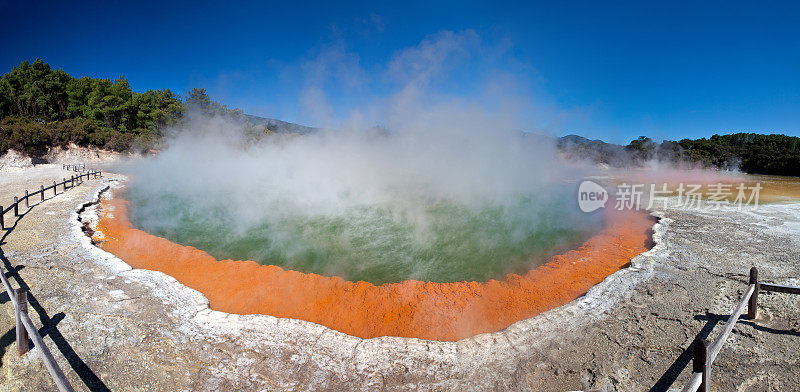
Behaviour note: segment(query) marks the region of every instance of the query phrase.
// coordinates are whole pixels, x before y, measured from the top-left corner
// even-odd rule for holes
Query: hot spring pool
[[[582,171],[562,165],[544,140],[520,134],[497,134],[490,124],[468,133],[431,129],[427,122],[416,129],[393,133],[330,132],[254,144],[201,129],[185,135],[156,156],[134,163],[124,191],[114,190],[112,198],[102,201],[94,241],[135,268],[160,271],[207,296],[211,309],[238,314],[260,314],[311,321],[357,337],[395,336],[454,341],[480,333],[498,331],[515,322],[574,300],[646,249],[647,231],[653,223],[645,212],[600,210],[586,215],[577,207],[576,190]]]
[[[428,202],[419,200],[412,206],[394,210],[389,206],[357,206],[326,214],[314,214],[295,209],[271,212],[242,228],[237,221],[236,205],[198,203],[195,198],[173,193],[155,195],[143,189],[135,181],[124,196],[131,202],[130,217],[134,226],[177,243],[202,249],[218,259],[249,260],[307,273],[341,277],[353,281],[366,281],[377,285],[409,279],[436,282],[479,281],[498,279],[509,273],[523,273],[539,265],[555,254],[578,245],[598,230],[602,223],[596,216],[579,216],[563,213],[573,207],[564,199],[543,200],[532,197],[521,197],[513,203],[475,207],[448,202]]]
[[[498,331],[515,322],[567,303],[630,262],[631,258],[647,249],[648,231],[653,222],[646,213],[633,211],[611,211],[605,216],[603,228],[576,248],[550,258],[547,263],[520,274],[511,273],[497,280],[442,283],[413,280],[377,285],[364,281],[349,281],[338,277],[299,272],[272,265],[260,265],[252,261],[220,260],[203,251],[176,243],[133,227],[128,218],[129,202],[118,197],[102,199],[93,239],[102,247],[136,268],[160,271],[175,278],[181,283],[206,295],[212,309],[236,314],[262,314],[311,321],[357,337],[396,336],[440,340],[457,340],[480,333]]]

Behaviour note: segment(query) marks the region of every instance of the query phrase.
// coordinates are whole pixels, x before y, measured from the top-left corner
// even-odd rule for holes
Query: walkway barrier
[[[25,189],[25,196],[14,198],[14,203],[4,209],[0,204],[0,229],[5,229],[4,215],[13,210],[15,218],[20,216],[19,210],[19,206],[24,200],[25,208],[30,208],[30,199],[38,194],[40,195],[40,201],[44,201],[46,192],[52,189],[54,197],[58,194],[58,188],[61,186],[64,192],[69,189],[81,184],[86,177],[86,181],[91,178],[102,178],[102,171],[90,170],[80,174],[72,175],[69,179],[65,178],[59,183],[54,182],[49,187],[40,186],[40,189],[32,193]],[[70,166],[71,165],[65,165],[61,167]]]
[[[42,359],[58,390],[62,392],[75,392],[43,340],[37,328],[28,315],[28,293],[21,288],[13,289],[4,271],[0,267],[0,279],[14,307],[17,350],[20,357],[30,351],[29,339],[33,341],[35,347],[39,348]],[[58,193],[58,188],[62,187],[64,192],[82,183],[84,178],[102,178],[102,172],[95,170],[87,170],[84,163],[81,170],[79,165],[62,165],[62,169],[78,171],[82,174],[72,175],[69,179],[64,178],[62,182],[46,187],[42,185],[38,191],[31,193],[27,190],[22,198],[15,197],[12,205],[5,209],[0,205],[0,229],[5,229],[4,215],[13,210],[15,217],[20,217],[19,206],[24,200],[26,208],[30,208],[29,200],[39,194],[41,203],[45,200],[45,193],[52,189],[55,197]]]
[[[745,308],[747,306],[748,310],[747,317],[752,320],[756,318],[758,296],[760,291],[768,291],[795,294],[800,294],[800,287],[765,283],[758,281],[758,271],[755,266],[750,269],[749,285],[745,294],[740,300],[733,312],[729,317],[721,334],[711,344],[707,339],[699,338],[693,342],[693,373],[689,380],[682,390],[684,392],[693,392],[697,391],[706,392],[710,391],[709,380],[712,365]]]

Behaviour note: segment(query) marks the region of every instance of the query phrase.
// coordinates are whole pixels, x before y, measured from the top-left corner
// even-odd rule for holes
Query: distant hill
[[[252,115],[245,115],[246,121],[255,126],[262,126],[267,128],[273,132],[278,133],[307,134],[315,132],[320,129],[279,120],[270,118],[266,118]]]
[[[607,143],[601,140],[593,140],[577,135],[569,135],[558,138],[557,142],[557,146],[568,158],[589,160],[598,163],[607,164],[612,166],[621,167],[630,163],[629,154],[625,151],[625,147],[621,145],[611,143]]]

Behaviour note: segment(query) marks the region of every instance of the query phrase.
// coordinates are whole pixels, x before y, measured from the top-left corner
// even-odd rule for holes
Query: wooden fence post
[[[64,187],[64,191],[66,191],[67,187],[66,183],[66,179],[64,178],[62,178],[63,182],[62,183]]]
[[[44,201],[44,186],[42,185],[41,184],[40,189],[41,201]]]
[[[57,194],[57,188],[56,181],[54,181],[53,184],[53,191],[55,197]]]
[[[14,211],[15,217],[19,216],[18,205],[19,202],[18,197],[15,196],[14,199]]]
[[[748,309],[748,318],[752,320],[757,317],[757,299],[759,292],[760,288],[760,284],[758,281],[758,271],[756,267],[751,267],[750,271],[749,284],[755,284],[755,288],[749,300]]]
[[[27,189],[25,192],[25,194],[26,208],[30,208],[29,203],[29,193]]]
[[[16,330],[16,338],[18,354],[21,356],[25,354],[29,351],[29,337],[22,320],[22,314],[28,314],[27,292],[20,288],[16,288],[14,293],[17,304],[15,308]]]
[[[701,384],[697,391],[700,392],[709,392],[709,382],[710,364],[707,364],[707,354],[709,343],[707,339],[700,338],[695,340],[694,345],[693,368],[693,372],[697,373],[701,373]]]
[[[2,205],[0,205],[0,230],[4,229],[4,209]]]

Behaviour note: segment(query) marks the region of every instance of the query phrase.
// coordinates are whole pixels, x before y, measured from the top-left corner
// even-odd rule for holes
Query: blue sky
[[[4,73],[23,60],[39,58],[76,76],[113,77],[125,75],[135,90],[169,88],[181,95],[194,86],[206,88],[215,99],[253,114],[316,125],[332,116],[341,121],[355,110],[392,96],[409,83],[424,83],[428,95],[476,101],[491,106],[495,97],[510,97],[526,115],[523,128],[562,135],[572,133],[623,143],[639,135],[672,140],[743,131],[800,135],[800,2],[686,2],[469,2],[285,2],[258,5],[230,0],[225,2],[103,2],[76,4],[38,2],[0,2],[0,67]]]

